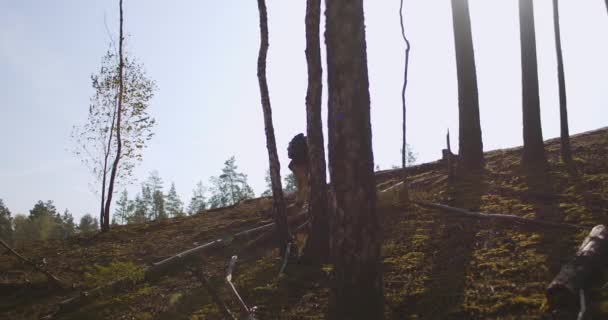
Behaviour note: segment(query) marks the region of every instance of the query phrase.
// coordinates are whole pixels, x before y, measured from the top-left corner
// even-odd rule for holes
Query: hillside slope
[[[383,266],[387,319],[538,319],[546,316],[544,308],[544,289],[563,263],[571,256],[586,233],[452,217],[448,214],[401,204],[387,192],[380,197],[379,209],[383,219]],[[233,311],[238,311],[238,306],[222,282],[228,260],[233,254],[240,256],[233,280],[249,306],[257,306],[258,319],[323,319],[327,306],[331,267],[313,268],[295,263],[288,265],[285,276],[277,277],[281,262],[271,244],[249,248],[241,241],[227,247],[209,252],[155,281],[136,281],[79,309],[56,317],[60,319],[223,319],[196,274],[202,265],[207,276]],[[526,176],[520,169],[520,148],[486,152],[487,165],[484,174],[448,183],[445,166],[438,162],[411,168],[412,197],[485,212],[508,213],[529,218],[591,226],[608,222],[608,128],[573,136],[572,145],[577,171],[568,170],[559,160],[559,143],[556,139],[545,142],[551,169],[546,175]],[[62,242],[37,243],[16,249],[39,262],[44,258],[48,269],[63,279],[86,288],[117,278],[126,264],[135,275],[142,268],[178,252],[230,234],[269,222],[270,200],[263,198],[246,201],[240,205],[195,216],[137,225],[121,226],[106,234],[74,237]],[[57,292],[40,285],[46,279],[11,256],[0,254],[0,319],[36,319],[52,311],[57,303],[78,292]],[[590,294],[592,318],[608,318],[608,291],[596,290]],[[386,189],[398,181],[399,170],[377,172],[378,189]],[[598,288],[604,284],[597,278]],[[95,264],[106,268],[92,268]]]

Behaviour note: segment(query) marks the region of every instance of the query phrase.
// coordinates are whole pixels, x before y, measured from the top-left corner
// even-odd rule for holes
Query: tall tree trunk
[[[483,146],[480,122],[478,91],[472,34],[468,0],[451,0],[457,71],[459,104],[459,151],[458,164],[460,168],[467,171],[481,169],[484,164]]]
[[[401,94],[402,102],[402,151],[402,177],[403,185],[401,193],[402,200],[409,200],[407,178],[408,178],[406,170],[407,160],[407,151],[406,128],[406,101],[405,96],[407,85],[407,80],[409,63],[410,43],[405,34],[405,31],[403,15],[403,0],[401,0],[400,3],[399,13],[400,17],[401,34],[406,46],[405,51],[404,72],[404,76],[402,90]]]
[[[559,17],[559,7],[558,0],[553,0],[554,26],[554,30],[556,46],[556,50],[558,74],[560,109],[560,129],[561,155],[563,163],[571,163],[572,159],[571,153],[568,122],[566,89],[561,41],[561,35]]]
[[[383,297],[382,276],[380,270],[380,227],[379,218],[376,212],[376,199],[370,117],[370,102],[363,7],[363,0],[326,0],[326,38],[329,94],[328,107],[329,166],[332,185],[332,202],[335,218],[335,226],[332,230],[332,254],[335,275],[330,300],[329,319],[383,319]]]
[[[538,73],[533,6],[532,0],[519,0],[520,33],[521,49],[522,79],[523,136],[524,140],[523,155],[523,164],[529,169],[544,169],[547,164],[544,149],[540,112]]]
[[[124,39],[123,34],[123,1],[119,0],[120,20],[119,43],[119,86],[118,101],[117,114],[116,129],[117,149],[111,172],[110,181],[108,187],[103,223],[101,227],[101,232],[107,232],[110,228],[110,212],[114,187],[122,149],[121,128],[122,105],[124,89],[123,72],[124,65],[123,50],[123,43]]]
[[[322,94],[322,67],[320,43],[320,24],[321,0],[307,0],[307,5],[305,22],[306,26],[306,55],[308,70],[308,86],[306,98],[307,122],[307,140],[309,164],[309,182],[310,186],[309,199],[309,216],[311,220],[311,226],[309,235],[303,251],[303,259],[311,263],[320,264],[327,263],[329,258],[329,219],[327,206],[326,166],[321,114]]]
[[[266,61],[269,44],[268,37],[267,10],[265,0],[258,0],[258,6],[260,18],[260,27],[261,41],[258,59],[258,67],[257,74],[259,82],[264,119],[266,139],[266,143],[268,151],[271,181],[273,196],[273,214],[276,225],[281,255],[283,254],[289,241],[289,233],[286,215],[286,207],[281,182],[279,158],[278,158],[272,120],[272,114],[267,82],[266,77]]]
[[[103,171],[102,180],[101,204],[100,207],[100,225],[104,225],[105,217],[104,218],[105,208],[106,182],[107,182],[107,169],[110,152],[114,129],[117,111],[117,102],[116,102],[113,113],[112,120],[110,127],[109,136],[106,150],[105,150]]]

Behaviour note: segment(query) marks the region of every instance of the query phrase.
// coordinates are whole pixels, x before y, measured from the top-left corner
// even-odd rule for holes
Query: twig
[[[218,308],[226,320],[237,320],[235,316],[232,313],[227,306],[221,299],[217,291],[209,282],[205,275],[204,270],[204,266],[199,271],[198,276],[203,286],[209,293],[211,297],[218,307]]]
[[[588,227],[578,225],[545,221],[541,220],[536,220],[530,219],[508,214],[485,213],[470,211],[465,209],[421,201],[412,201],[413,203],[426,208],[438,209],[444,211],[456,213],[463,216],[484,219],[491,219],[508,221],[540,226],[544,227],[561,228],[580,230],[586,230]]]
[[[583,289],[580,289],[579,291],[580,303],[580,310],[577,317],[577,320],[582,320],[585,318],[586,308],[586,301],[585,294]]]
[[[282,265],[279,272],[279,276],[283,274],[288,262],[290,254],[291,248],[291,242],[288,242],[286,246],[285,254]]]
[[[31,266],[38,271],[46,275],[46,276],[52,283],[61,288],[67,288],[70,287],[57,277],[48,271],[41,267],[37,265],[37,264],[21,255],[13,249],[6,243],[0,238],[0,244],[4,247],[11,253],[18,258]]]
[[[251,312],[239,294],[234,285],[232,282],[232,273],[234,269],[236,262],[238,258],[235,254],[231,259],[227,270],[227,274],[225,278],[226,282],[227,283],[229,288],[233,293],[237,299],[241,308],[241,313],[246,315],[251,318]]]

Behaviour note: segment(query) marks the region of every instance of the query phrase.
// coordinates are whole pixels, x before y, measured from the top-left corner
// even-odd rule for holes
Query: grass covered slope
[[[45,259],[49,270],[61,278],[88,288],[126,275],[133,281],[111,294],[101,297],[78,311],[57,317],[63,319],[222,319],[221,315],[197,276],[201,267],[233,312],[240,310],[223,283],[226,265],[233,254],[240,256],[233,279],[246,304],[257,307],[258,319],[323,319],[326,313],[332,266],[313,268],[292,263],[287,267],[285,276],[277,277],[281,262],[272,246],[245,247],[245,242],[237,242],[226,248],[215,250],[155,281],[146,281],[141,278],[143,268],[178,252],[239,231],[268,222],[270,205],[268,199],[254,199],[236,206],[192,217],[115,228],[107,234],[72,238],[64,242],[39,243],[16,249],[35,260]],[[386,192],[381,195],[378,209],[383,216],[383,264],[387,319],[537,319],[545,317],[544,290],[561,265],[570,258],[588,231],[577,232],[455,217],[449,214],[396,203],[397,198]],[[445,167],[439,163],[426,164],[411,169],[411,197],[484,212],[507,213],[529,218],[590,226],[608,221],[608,128],[572,137],[572,145],[577,171],[568,170],[559,160],[559,140],[550,140],[546,144],[550,166],[549,173],[527,176],[520,169],[520,148],[486,152],[486,171],[482,174],[448,183]],[[52,310],[55,304],[77,292],[56,292],[38,284],[46,280],[10,255],[0,255],[1,282],[7,286],[0,288],[0,319],[35,319]],[[590,294],[592,318],[608,318],[608,292],[597,289]],[[379,189],[384,190],[399,181],[398,171],[384,171],[377,174]],[[32,284],[28,286],[22,285],[26,277]],[[598,288],[605,283],[597,279]]]

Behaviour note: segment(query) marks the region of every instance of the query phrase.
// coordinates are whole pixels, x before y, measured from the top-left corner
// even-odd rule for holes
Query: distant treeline
[[[98,220],[89,214],[84,215],[80,220],[77,226],[72,215],[67,209],[61,215],[57,209],[52,200],[44,201],[38,201],[29,212],[29,215],[17,214],[13,217],[10,210],[6,206],[1,198],[0,201],[0,238],[14,244],[21,244],[25,242],[35,240],[64,239],[77,233],[89,233],[99,230]]]

